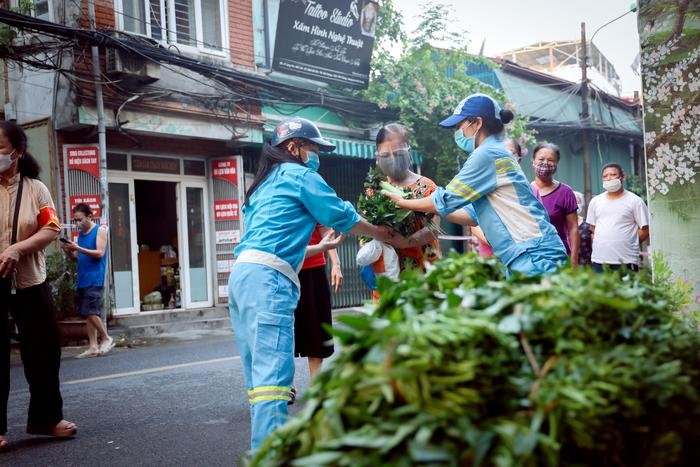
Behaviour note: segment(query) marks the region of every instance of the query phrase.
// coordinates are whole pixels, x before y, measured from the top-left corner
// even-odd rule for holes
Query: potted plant
[[[51,288],[53,300],[56,308],[59,329],[63,343],[71,341],[80,341],[87,338],[85,320],[79,317],[76,305],[77,262],[70,260],[61,250],[54,250],[46,256],[47,280]]]

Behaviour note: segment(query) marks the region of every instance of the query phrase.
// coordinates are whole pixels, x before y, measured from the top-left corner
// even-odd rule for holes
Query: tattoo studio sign
[[[364,89],[368,84],[371,58],[378,15],[378,3],[370,0],[280,0],[273,64],[273,70],[326,82]]]

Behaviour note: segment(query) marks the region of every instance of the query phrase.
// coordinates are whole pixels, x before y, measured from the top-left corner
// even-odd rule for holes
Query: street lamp
[[[592,43],[593,39],[598,32],[605,27],[614,22],[622,18],[627,15],[627,14],[632,13],[637,11],[637,4],[638,3],[634,2],[630,4],[628,11],[613,19],[604,24],[594,31],[593,35],[591,37],[590,42]]]
[[[582,58],[580,66],[582,71],[581,88],[582,111],[581,112],[583,154],[584,176],[584,194],[586,207],[588,205],[592,196],[590,165],[590,155],[588,146],[587,129],[590,124],[590,119],[588,98],[589,94],[587,74],[588,61],[587,50],[587,45],[585,29],[585,22],[581,22],[581,38]],[[600,30],[625,16],[630,13],[637,11],[637,2],[630,3],[628,11],[609,21],[595,30],[590,40],[591,44],[595,36]]]

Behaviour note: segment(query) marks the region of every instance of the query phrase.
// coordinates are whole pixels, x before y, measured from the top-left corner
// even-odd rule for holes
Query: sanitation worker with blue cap
[[[513,120],[513,112],[501,109],[494,99],[484,94],[473,94],[460,102],[452,115],[439,123],[446,128],[455,128],[454,139],[458,147],[470,155],[459,172],[445,188],[438,187],[430,198],[405,200],[390,196],[399,207],[421,212],[436,213],[445,217],[456,211],[465,209],[479,224],[494,253],[510,270],[530,275],[538,275],[552,272],[567,260],[566,251],[543,206],[535,197],[525,176],[512,154],[506,147],[501,139],[505,124]]]
[[[296,117],[280,123],[275,130],[270,143],[263,145],[257,174],[247,193],[243,209],[245,232],[235,252],[236,260],[229,279],[228,292],[230,316],[241,357],[251,410],[251,447],[256,450],[271,431],[286,421],[288,403],[292,398],[292,386],[294,374],[294,313],[299,297],[299,281],[298,276],[312,232],[318,223],[340,232],[371,236],[383,241],[391,240],[390,228],[371,225],[360,216],[349,202],[343,201],[315,170],[319,163],[318,151],[332,151],[336,147],[322,136],[314,122]]]

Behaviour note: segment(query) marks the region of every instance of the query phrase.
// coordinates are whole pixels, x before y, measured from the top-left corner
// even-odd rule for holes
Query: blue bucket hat
[[[449,128],[453,127],[467,118],[474,117],[481,117],[487,119],[492,119],[501,120],[500,114],[501,108],[495,100],[486,94],[477,93],[469,96],[462,100],[456,107],[452,115],[439,123],[441,127]]]

